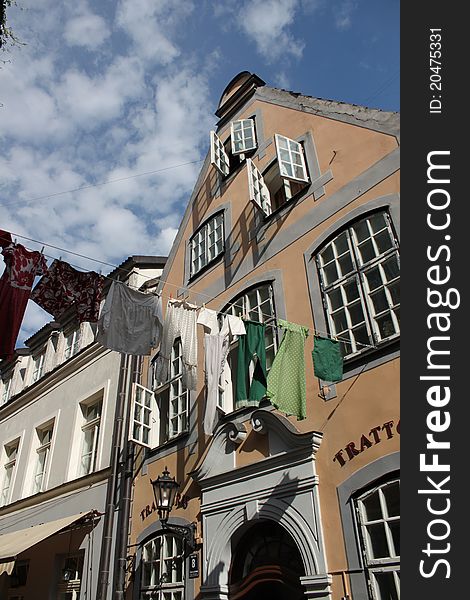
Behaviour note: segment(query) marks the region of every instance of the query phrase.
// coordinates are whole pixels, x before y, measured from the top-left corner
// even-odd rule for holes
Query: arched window
[[[316,256],[326,315],[330,333],[341,341],[343,357],[352,356],[378,346],[399,336],[400,326],[399,269],[399,258],[398,243],[393,231],[389,215],[384,210],[361,218],[339,233],[321,249]]]
[[[276,323],[276,313],[275,309],[273,287],[271,283],[267,282],[251,288],[238,295],[222,310],[222,314],[231,314],[238,316],[245,317],[249,320],[266,324],[265,334],[266,362],[267,372],[271,368],[278,346]],[[236,338],[231,345],[228,360],[230,375],[226,380],[220,382],[219,407],[228,413],[234,409],[233,400],[236,396],[236,377],[231,375],[237,371],[238,342]],[[252,377],[251,370],[248,377]]]
[[[140,600],[184,600],[185,564],[183,549],[183,539],[167,534],[162,534],[145,543],[142,550],[141,577]]]
[[[365,567],[372,600],[398,600],[400,596],[400,485],[398,477],[388,480],[358,496],[355,500],[356,511]]]

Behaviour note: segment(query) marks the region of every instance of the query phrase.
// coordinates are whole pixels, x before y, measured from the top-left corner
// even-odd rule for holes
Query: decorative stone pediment
[[[236,422],[230,422],[225,424],[216,431],[204,458],[199,467],[190,474],[203,488],[205,480],[226,473],[233,479],[235,469],[249,470],[250,464],[237,468],[236,451],[246,440],[248,433],[267,437],[267,448],[268,456],[264,459],[255,461],[256,467],[259,471],[264,461],[288,464],[302,457],[314,457],[321,443],[322,434],[317,432],[300,433],[288,419],[269,410],[259,409],[252,412],[250,423]],[[260,439],[260,444],[266,445],[266,439]]]

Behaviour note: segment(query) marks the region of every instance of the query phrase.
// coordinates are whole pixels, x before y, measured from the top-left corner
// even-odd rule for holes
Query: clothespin
[[[173,299],[173,295],[171,291],[170,290],[170,294],[169,297],[171,301]]]
[[[205,307],[205,303],[203,303],[202,306],[203,309],[207,308]]]
[[[43,254],[44,250],[44,246],[42,246],[40,253],[41,254]]]

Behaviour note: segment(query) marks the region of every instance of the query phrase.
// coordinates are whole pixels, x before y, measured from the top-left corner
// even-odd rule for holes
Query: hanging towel
[[[0,359],[4,359],[13,355],[15,346],[35,277],[47,273],[47,266],[45,258],[40,252],[27,250],[23,245],[11,243],[11,234],[5,231],[0,230],[0,243],[6,266],[5,270],[0,280]]]
[[[304,350],[305,342],[309,332],[308,328],[278,318],[277,324],[280,328],[284,329],[285,333],[273,362],[267,378],[267,396],[275,407],[288,415],[295,415],[299,421],[306,418],[306,376]]]
[[[341,354],[340,345],[338,341],[332,339],[319,336],[314,336],[314,349],[312,353],[312,357],[314,365],[314,372],[315,376],[326,382],[332,382],[341,381],[343,376],[343,358]]]
[[[153,294],[142,293],[127,286],[113,281],[110,288],[98,322],[98,331],[96,340],[105,347],[115,351],[135,355],[150,355],[151,349],[158,346],[161,336],[163,319],[161,297]]]
[[[159,355],[156,361],[156,369],[155,371],[157,382],[162,383],[166,382],[168,377],[168,369],[173,345],[176,338],[181,336],[183,370],[182,383],[185,388],[189,390],[195,390],[197,386],[197,306],[190,304],[183,300],[178,300],[170,299],[168,302],[163,328],[162,341]]]
[[[200,309],[197,320],[197,324],[202,324],[206,333],[213,334],[218,333],[219,329],[219,324],[216,311],[204,307]]]
[[[236,393],[236,408],[240,408],[246,406],[258,406],[260,401],[266,395],[266,360],[265,337],[265,325],[261,323],[250,321],[245,321],[246,335],[240,335],[239,339],[237,372],[236,377],[237,386]],[[253,360],[254,364],[254,370],[251,383],[247,393],[247,383],[249,376],[249,367]]]
[[[241,318],[234,315],[227,315],[228,325],[230,329],[231,336],[240,335],[245,335],[246,331],[244,323]]]
[[[100,304],[103,296],[103,289],[104,277],[93,271],[87,272],[81,272],[76,270],[64,261],[54,260],[46,275],[41,278],[31,295],[31,299],[57,319],[70,307],[74,304],[77,314],[77,319],[80,323],[85,321],[94,322],[98,320]]]
[[[206,404],[204,416],[204,433],[207,435],[212,435],[216,421],[217,407],[219,397],[219,384],[221,383],[225,390],[227,405],[231,405],[231,371],[227,359],[230,346],[230,330],[227,317],[224,317],[220,329],[212,333],[206,333],[204,337],[205,365],[206,391]]]

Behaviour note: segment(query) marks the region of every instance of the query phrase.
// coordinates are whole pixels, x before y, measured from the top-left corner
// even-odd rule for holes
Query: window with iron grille
[[[218,256],[224,251],[224,225],[223,212],[220,212],[206,222],[194,235],[191,239],[190,244],[191,261],[190,274],[192,276],[199,272],[203,268]]]
[[[185,562],[183,550],[183,540],[175,536],[164,534],[150,540],[142,548],[142,558],[140,600],[154,599],[159,600],[183,600],[185,593]]]
[[[374,600],[399,600],[400,596],[400,480],[396,478],[386,482],[363,494],[356,499],[356,510],[366,571],[369,583],[370,597]]]
[[[80,597],[80,592],[83,573],[84,552],[76,554],[68,555],[63,557],[61,563],[60,581],[57,587],[57,600],[78,600]]]
[[[388,213],[382,211],[370,215],[355,222],[323,247],[316,256],[329,328],[329,332],[341,342],[343,356],[347,357],[355,355],[398,337],[400,332],[399,265],[399,250]]]
[[[9,443],[4,445],[3,472],[1,483],[0,507],[8,504],[11,494],[11,488],[15,471],[18,452],[20,439],[19,438]]]

